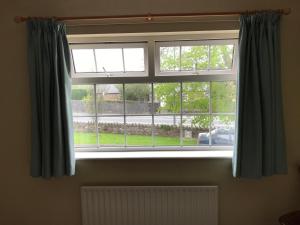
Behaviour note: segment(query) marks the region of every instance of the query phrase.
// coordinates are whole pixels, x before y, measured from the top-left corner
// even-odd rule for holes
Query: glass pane
[[[180,67],[180,47],[178,46],[174,47],[160,47],[160,71],[179,71]]]
[[[98,117],[98,125],[99,139],[99,143],[100,145],[109,146],[123,146],[125,145],[124,126],[124,117],[122,116],[119,116],[115,117]]]
[[[94,90],[93,85],[72,85],[72,104],[73,116],[91,116],[95,115],[94,93]]]
[[[232,68],[233,54],[233,45],[211,45],[210,48],[210,69],[217,70],[223,70],[230,69]]]
[[[96,118],[94,117],[73,117],[74,140],[75,145],[95,145],[97,144],[96,125]]]
[[[116,48],[110,48],[108,49],[95,49],[96,60],[97,64],[97,68],[99,72],[123,72],[124,69],[123,66],[122,49]]]
[[[199,113],[208,112],[209,110],[209,83],[207,82],[186,82],[182,84],[182,102],[183,106],[182,107],[183,113]]]
[[[212,112],[217,113],[234,113],[236,110],[236,83],[233,81],[222,81],[220,82],[211,82],[211,96]]]
[[[125,48],[123,49],[124,53],[125,69],[125,71],[143,71],[145,70],[144,53],[144,49],[142,48]]]
[[[151,85],[149,84],[125,84],[125,102],[126,114],[151,114],[152,103],[151,102],[152,97],[151,96]],[[121,91],[123,97],[123,91]]]
[[[181,70],[193,71],[200,70],[206,70],[208,67],[208,46],[182,46],[181,51]]]
[[[152,116],[126,116],[126,138],[127,146],[152,146]]]
[[[227,115],[222,115],[218,116],[213,116],[212,120],[211,129],[211,144],[214,145],[234,145],[235,131],[235,116]]]
[[[210,120],[208,115],[198,115],[196,116],[183,116],[182,120],[183,132],[183,145],[186,146],[209,145],[209,126]]]
[[[96,69],[94,56],[93,49],[73,49],[72,52],[75,69],[76,72],[96,72]]]
[[[123,88],[121,84],[105,84],[101,85],[96,85],[96,89],[97,109],[97,113],[100,114],[109,114],[113,115],[118,114],[123,114],[124,112],[124,107],[122,95],[122,90]]]
[[[180,95],[181,97],[180,90],[180,83],[157,83],[152,85],[154,85],[154,113],[160,114],[169,113],[180,113]]]
[[[179,146],[180,144],[180,116],[170,115],[172,116],[155,116],[154,119],[154,145],[157,146]]]

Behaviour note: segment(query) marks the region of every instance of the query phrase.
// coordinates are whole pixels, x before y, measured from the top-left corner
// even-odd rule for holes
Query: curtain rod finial
[[[286,8],[282,10],[282,11],[284,15],[289,15],[291,12],[291,8]]]

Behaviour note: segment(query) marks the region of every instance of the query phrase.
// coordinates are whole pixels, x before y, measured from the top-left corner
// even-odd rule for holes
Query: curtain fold
[[[38,20],[34,19],[27,22],[28,34],[28,57],[31,93],[32,117],[32,139],[31,162],[31,175],[34,177],[57,177],[65,175],[70,176],[75,174],[75,162],[73,144],[72,112],[71,101],[70,55],[68,44],[66,37],[66,29],[64,24],[53,20]]]
[[[239,58],[238,103],[237,128],[236,143],[233,161],[233,173],[235,177],[258,178],[275,174],[283,174],[287,172],[287,167],[284,136],[281,90],[280,63],[280,43],[279,39],[280,33],[280,15],[273,12],[265,12],[260,14],[248,15],[242,15],[240,19],[239,50]]]

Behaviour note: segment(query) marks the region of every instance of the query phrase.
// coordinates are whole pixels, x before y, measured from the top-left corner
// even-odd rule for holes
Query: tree
[[[214,69],[230,69],[232,64],[233,45],[213,45],[209,46],[203,45],[205,46],[182,46],[180,52],[180,47],[162,47],[160,50],[161,71],[168,71],[179,70],[188,71]],[[179,55],[181,51],[181,56]]]
[[[155,102],[156,101],[160,102],[160,108],[158,108],[159,113],[160,112],[179,113],[180,111],[180,87],[179,83],[160,83],[154,85],[155,98]]]
[[[179,47],[167,47],[161,49],[161,69],[166,71],[179,70],[187,70],[191,71],[195,70],[218,69],[230,69],[232,64],[232,59],[233,45],[213,45],[211,46],[202,46],[182,47],[181,52],[181,59],[179,55]],[[212,112],[224,113],[229,112],[234,112],[236,101],[236,86],[234,81],[228,81],[224,82],[196,82],[184,82],[182,86],[182,108],[183,112],[198,113],[208,113],[210,103]],[[154,87],[154,89],[157,101],[161,102],[160,111],[167,111],[171,113],[180,113],[180,88],[179,83],[162,83]],[[208,128],[210,123],[209,117],[205,116],[195,116],[192,120],[192,126],[204,128]],[[225,123],[229,123],[233,121],[232,116],[222,115],[218,119]],[[211,94],[211,99],[209,99],[209,94]],[[210,55],[208,53],[210,47]]]
[[[73,89],[72,92],[72,100],[83,100],[85,96],[86,97],[88,95],[88,91],[85,89]]]
[[[149,99],[151,91],[150,85],[149,84],[145,84],[141,83],[139,84],[126,84],[125,87],[125,99],[130,101],[143,101],[147,102],[151,99]],[[119,90],[122,98],[124,97],[123,94],[123,85],[116,85],[116,86]]]

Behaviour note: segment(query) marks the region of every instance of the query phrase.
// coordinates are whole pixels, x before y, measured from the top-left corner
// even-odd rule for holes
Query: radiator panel
[[[82,221],[84,225],[217,225],[218,213],[218,188],[215,186],[110,186],[91,186],[89,187],[81,187]]]

